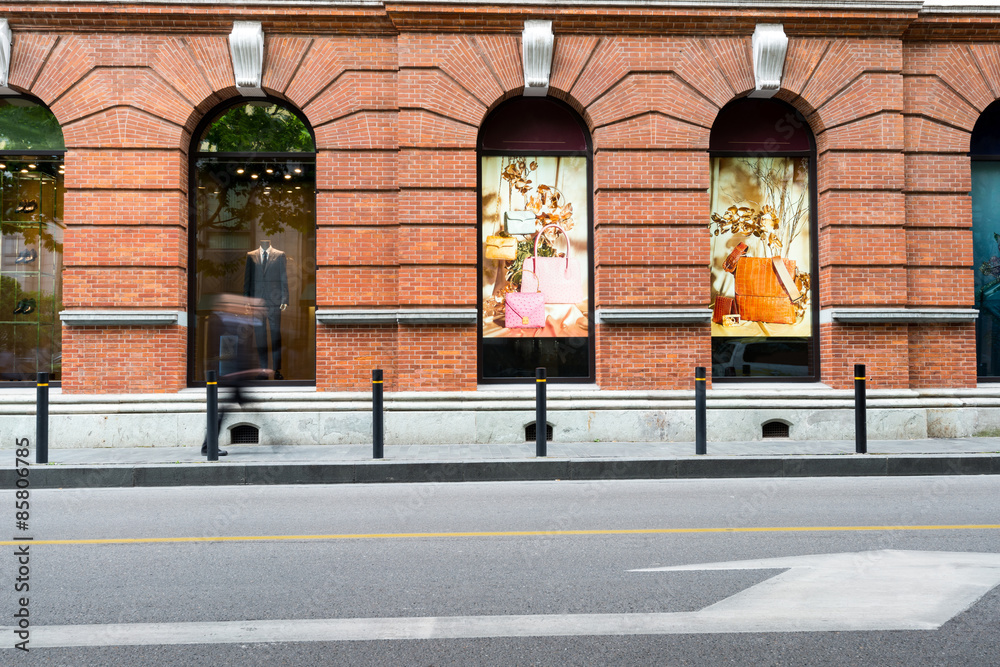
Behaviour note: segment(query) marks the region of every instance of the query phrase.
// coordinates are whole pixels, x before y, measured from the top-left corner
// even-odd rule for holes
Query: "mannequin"
[[[275,379],[284,379],[280,372],[281,362],[281,313],[287,306],[289,298],[285,253],[272,247],[270,240],[262,240],[259,247],[247,254],[244,284],[244,295],[262,299],[265,309],[264,318],[255,324],[255,330],[260,368],[273,368]],[[270,349],[273,365],[268,363],[268,341],[270,341]]]

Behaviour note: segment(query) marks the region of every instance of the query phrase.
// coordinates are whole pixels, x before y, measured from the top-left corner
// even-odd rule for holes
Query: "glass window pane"
[[[221,379],[236,372],[253,374],[249,379],[315,381],[315,255],[316,251],[315,212],[315,158],[310,154],[300,159],[242,159],[201,157],[195,161],[196,212],[194,352],[193,382],[203,382],[206,370],[217,370]]]
[[[38,372],[49,372],[51,381],[61,380],[61,327],[57,317],[61,309],[61,281],[63,246],[63,161],[61,156],[30,156],[0,155],[0,292],[0,381],[34,381]]]
[[[0,97],[0,151],[65,150],[61,127],[54,115],[45,107],[28,99],[15,97],[7,98]]]
[[[1000,207],[1000,161],[972,161],[973,232],[975,305],[980,311],[976,324],[977,350],[977,375],[981,377],[1000,377]]]
[[[315,150],[312,134],[300,118],[286,108],[265,101],[242,104],[225,110],[210,124],[202,136],[199,145],[199,152],[255,152],[259,153],[290,152],[311,152]]]
[[[486,379],[533,378],[537,367],[545,367],[549,378],[590,378],[590,295],[591,287],[590,228],[587,156],[483,156],[480,165],[482,179],[481,194],[481,378]]]
[[[813,366],[815,338],[813,328],[814,294],[811,283],[812,236],[810,204],[809,159],[805,157],[747,157],[713,158],[711,189],[711,285],[713,305],[712,342],[713,378],[738,377],[809,377],[818,374]]]

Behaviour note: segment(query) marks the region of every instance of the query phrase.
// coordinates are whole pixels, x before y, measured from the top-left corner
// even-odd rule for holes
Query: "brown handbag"
[[[793,278],[796,268],[795,261],[778,257],[768,258],[744,257],[748,245],[740,242],[726,260],[724,266],[726,271],[734,274],[735,282],[736,305],[742,320],[781,324],[795,324],[796,318],[794,303],[800,300],[803,296],[795,286]]]
[[[717,324],[724,325],[726,316],[739,316],[739,314],[734,297],[718,295],[713,306],[713,314],[712,321]]]

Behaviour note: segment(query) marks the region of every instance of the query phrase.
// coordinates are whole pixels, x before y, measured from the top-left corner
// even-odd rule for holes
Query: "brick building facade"
[[[968,407],[961,389],[990,407],[993,394],[977,386],[970,140],[978,119],[1000,96],[1000,11],[993,3],[907,0],[852,1],[552,4],[252,2],[217,4],[163,0],[128,4],[57,0],[8,3],[0,13],[12,32],[7,90],[41,101],[58,120],[65,142],[64,247],[62,281],[62,402],[108,394],[179,394],[191,386],[189,343],[192,134],[207,114],[246,92],[236,85],[230,39],[235,21],[260,21],[264,39],[261,90],[300,112],[314,133],[316,154],[315,396],[368,391],[371,368],[384,368],[388,392],[474,392],[480,394],[477,277],[481,267],[478,132],[493,110],[525,92],[522,34],[527,20],[551,21],[553,46],[547,94],[571,107],[585,124],[592,145],[593,397],[639,391],[664,400],[691,387],[694,366],[712,367],[711,294],[708,281],[712,130],[720,109],[762,89],[753,38],[758,25],[780,26],[787,39],[773,98],[802,115],[814,139],[817,345],[819,364],[812,389],[849,390],[855,363],[867,364],[871,388],[891,399],[946,395],[960,403],[924,405],[923,433],[971,433],[987,424],[986,411],[935,432],[933,410]],[[841,409],[842,391],[806,400],[806,410]],[[753,396],[754,384],[717,384],[732,396]],[[798,384],[785,398],[802,395]]]

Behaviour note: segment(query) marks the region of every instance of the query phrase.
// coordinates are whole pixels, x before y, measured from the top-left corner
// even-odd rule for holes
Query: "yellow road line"
[[[535,536],[548,537],[602,535],[639,535],[721,533],[842,532],[877,531],[985,530],[1000,530],[1000,524],[970,524],[966,525],[900,525],[878,526],[833,526],[689,528],[581,530],[471,532],[400,533],[238,536],[172,537],[85,539],[0,541],[0,545],[68,545],[212,542],[293,541],[390,539],[476,537],[512,537]]]

